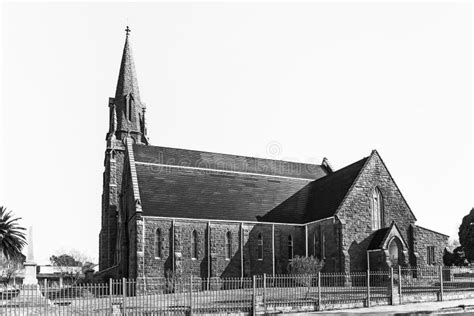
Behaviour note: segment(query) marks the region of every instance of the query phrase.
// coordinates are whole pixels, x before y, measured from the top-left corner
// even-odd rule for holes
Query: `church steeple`
[[[118,139],[122,140],[129,134],[136,142],[147,144],[145,114],[145,104],[141,102],[136,72],[129,40],[131,29],[127,26],[126,30],[126,36],[117,84],[115,98],[109,102],[111,107],[110,120],[110,128],[108,137],[114,135]]]

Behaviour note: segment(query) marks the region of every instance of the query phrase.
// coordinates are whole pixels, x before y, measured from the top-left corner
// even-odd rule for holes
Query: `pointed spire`
[[[129,41],[129,35],[131,31],[128,25],[125,30],[126,36],[121,63],[116,92],[115,98],[117,100],[127,95],[132,94],[135,101],[140,103],[140,98],[137,78],[133,59],[132,52]]]

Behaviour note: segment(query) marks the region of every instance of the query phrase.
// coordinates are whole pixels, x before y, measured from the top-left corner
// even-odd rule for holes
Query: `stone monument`
[[[32,227],[30,227],[28,232],[27,247],[28,247],[27,252],[26,260],[24,264],[25,271],[23,283],[25,285],[36,285],[38,284],[37,275],[37,268],[36,270],[37,265],[35,262],[34,258],[33,241],[32,231]]]
[[[10,304],[25,307],[51,306],[53,305],[50,300],[46,298],[41,291],[38,283],[36,269],[37,265],[34,259],[33,242],[32,227],[30,227],[28,232],[27,243],[27,256],[24,265],[25,270],[24,275],[23,283],[17,296],[11,300]]]

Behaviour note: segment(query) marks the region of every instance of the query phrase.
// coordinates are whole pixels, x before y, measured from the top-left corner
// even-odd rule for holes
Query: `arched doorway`
[[[402,257],[402,245],[400,241],[397,237],[394,237],[390,242],[388,247],[389,253],[389,259],[393,268],[393,266],[398,266],[401,261]]]

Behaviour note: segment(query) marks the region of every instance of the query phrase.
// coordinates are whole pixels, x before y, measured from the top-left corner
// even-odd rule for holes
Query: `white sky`
[[[34,226],[36,259],[43,264],[58,250],[77,249],[97,259],[100,222],[103,162],[108,121],[108,97],[114,96],[127,20],[132,29],[131,38],[142,98],[148,107],[148,129],[152,144],[174,147],[319,163],[326,156],[337,169],[370,154],[371,149],[378,150],[418,219],[417,224],[454,236],[462,218],[473,206],[472,57],[472,9],[469,3],[433,4],[426,3],[348,3],[252,4],[212,3],[46,4],[4,3],[2,13],[2,70],[0,202],[22,218],[22,224]],[[267,150],[275,141],[280,147],[280,155],[274,156]]]

